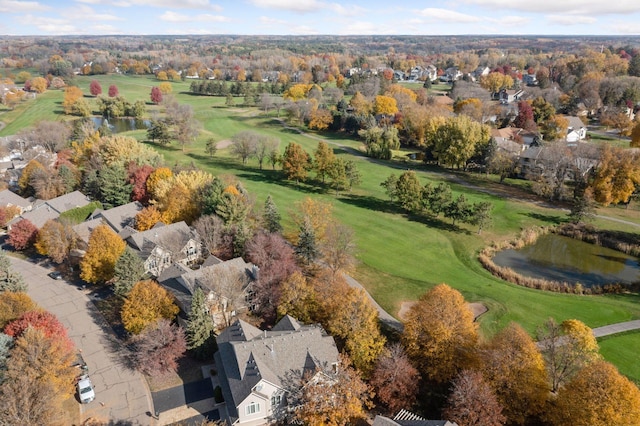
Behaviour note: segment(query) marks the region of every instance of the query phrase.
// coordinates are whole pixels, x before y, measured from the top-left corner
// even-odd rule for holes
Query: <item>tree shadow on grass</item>
[[[565,217],[553,215],[549,215],[536,212],[527,212],[525,213],[520,213],[523,215],[542,222],[550,224],[559,225],[559,224],[566,223],[567,219]]]

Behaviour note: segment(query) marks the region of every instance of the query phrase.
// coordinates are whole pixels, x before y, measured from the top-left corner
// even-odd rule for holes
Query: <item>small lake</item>
[[[521,275],[549,280],[573,283],[580,283],[586,287],[616,283],[629,284],[640,281],[640,264],[639,259],[614,250],[555,234],[548,234],[539,237],[535,243],[518,250],[508,249],[497,253],[492,261],[497,265],[510,268]]]
[[[96,130],[100,128],[106,120],[109,126],[109,127],[113,133],[118,133],[130,131],[135,130],[147,130],[150,126],[150,121],[141,119],[129,118],[112,118],[108,120],[102,117],[92,117],[90,118],[93,123]]]

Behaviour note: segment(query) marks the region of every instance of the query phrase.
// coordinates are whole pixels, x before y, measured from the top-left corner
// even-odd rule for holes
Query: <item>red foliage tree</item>
[[[30,92],[31,91],[31,87],[32,83],[31,80],[26,80],[24,84],[24,89],[26,92]]]
[[[186,352],[186,339],[182,328],[171,324],[169,320],[162,319],[148,326],[139,334],[132,339],[133,347],[132,357],[137,369],[149,375],[160,374],[177,370],[177,360]]]
[[[150,97],[152,102],[157,105],[157,104],[161,103],[163,98],[162,93],[159,87],[155,86],[151,89]]]
[[[128,176],[129,182],[132,186],[131,201],[138,201],[144,204],[147,204],[149,200],[149,194],[147,190],[146,182],[149,176],[155,169],[151,166],[146,164],[141,166],[132,162],[128,168]]]
[[[59,339],[66,344],[70,348],[74,346],[68,335],[66,329],[56,316],[50,312],[41,310],[33,310],[25,313],[17,319],[8,323],[3,330],[4,333],[17,339],[21,336],[27,328],[31,327],[42,331],[45,337],[55,339]]]
[[[514,120],[514,126],[528,130],[535,130],[536,125],[535,125],[533,109],[530,103],[526,101],[518,101],[518,114]]]
[[[110,85],[108,91],[108,92],[109,97],[114,97],[118,96],[119,92],[119,91],[116,85]]]
[[[100,84],[97,80],[92,80],[89,87],[90,91],[90,92],[93,96],[97,96],[101,94],[102,92],[102,88]]]
[[[411,363],[403,348],[400,344],[394,344],[381,355],[376,363],[375,368],[370,383],[374,388],[376,397],[387,407],[390,413],[395,413],[404,408],[409,408],[414,404],[418,390],[419,374],[417,370]]]
[[[254,287],[256,300],[259,307],[259,312],[266,321],[275,319],[276,311],[280,297],[280,283],[286,279],[294,272],[299,270],[296,261],[295,253],[291,247],[280,234],[259,232],[248,242],[246,248],[248,259],[259,267],[258,281]]]
[[[473,370],[463,370],[455,379],[453,382],[452,392],[448,399],[448,407],[444,410],[444,415],[448,420],[453,421],[460,425],[477,426],[500,426],[505,424],[506,419],[502,412],[502,408],[489,384],[484,380],[481,373]]]
[[[32,222],[27,219],[22,219],[11,227],[8,233],[8,243],[16,249],[16,250],[21,251],[31,247],[35,241],[37,236],[38,230],[36,226]]]

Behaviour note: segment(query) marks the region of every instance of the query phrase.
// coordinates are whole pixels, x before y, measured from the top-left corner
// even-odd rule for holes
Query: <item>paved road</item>
[[[636,330],[640,329],[640,320],[635,320],[631,321],[618,323],[592,329],[594,336],[597,338],[628,331]]]
[[[96,401],[80,406],[83,420],[91,417],[105,421],[122,422],[117,424],[150,425],[155,421],[147,414],[152,412],[151,398],[146,383],[140,374],[130,370],[121,364],[117,349],[120,344],[114,337],[110,328],[83,290],[64,280],[53,280],[47,276],[49,270],[31,262],[9,257],[15,271],[22,274],[29,286],[28,292],[32,299],[45,309],[54,313],[67,328],[70,336],[80,350],[89,368],[89,374],[95,387]]]
[[[380,322],[396,330],[397,331],[402,332],[404,327],[402,323],[391,315],[378,304],[364,287],[355,279],[348,275],[344,274],[344,276],[347,282],[351,287],[363,289],[373,306],[378,310]]]

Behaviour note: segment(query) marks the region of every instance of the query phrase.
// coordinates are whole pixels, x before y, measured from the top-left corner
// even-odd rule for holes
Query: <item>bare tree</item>
[[[506,420],[495,394],[489,385],[483,378],[481,372],[470,370],[464,370],[453,380],[453,388],[448,400],[448,406],[444,413],[446,418],[461,425],[476,426],[500,426],[505,424]]]
[[[246,307],[246,301],[245,299],[248,282],[248,276],[242,271],[218,268],[214,270],[210,269],[203,269],[203,274],[198,280],[206,289],[210,291],[209,300],[209,308],[213,315],[221,318],[225,327],[230,326],[232,321],[238,310]]]
[[[182,357],[186,350],[186,339],[184,334],[184,330],[176,325],[172,325],[170,321],[166,319],[161,319],[154,323],[149,325],[139,334],[134,336],[132,340],[132,354],[133,362],[137,369],[149,375],[161,374],[177,370],[177,360]]]
[[[242,160],[242,164],[244,165],[248,159],[256,155],[258,144],[259,136],[257,133],[250,131],[243,131],[236,134],[232,137],[231,152]]]
[[[277,152],[280,141],[276,138],[263,135],[259,135],[257,140],[257,144],[255,154],[259,164],[259,167],[262,171],[264,161],[269,158],[272,152]]]
[[[44,121],[40,121],[32,128],[26,129],[20,132],[20,137],[28,141],[33,146],[37,145],[41,146],[51,153],[57,152],[66,146],[72,133],[70,128],[65,122]]]
[[[352,270],[356,261],[354,256],[356,249],[354,233],[352,229],[337,222],[333,222],[328,226],[325,234],[325,238],[322,244],[321,249],[322,260],[332,272],[334,275],[340,272],[348,272]]]
[[[402,346],[398,342],[383,352],[376,363],[370,384],[374,387],[375,391],[376,397],[387,406],[389,412],[396,413],[401,409],[411,407],[415,402],[418,391],[419,378],[419,374],[417,370],[411,363]]]
[[[224,221],[218,216],[214,214],[210,215],[204,215],[197,219],[193,224],[194,229],[196,230],[200,237],[204,247],[211,255],[216,255],[222,246],[225,232]]]

